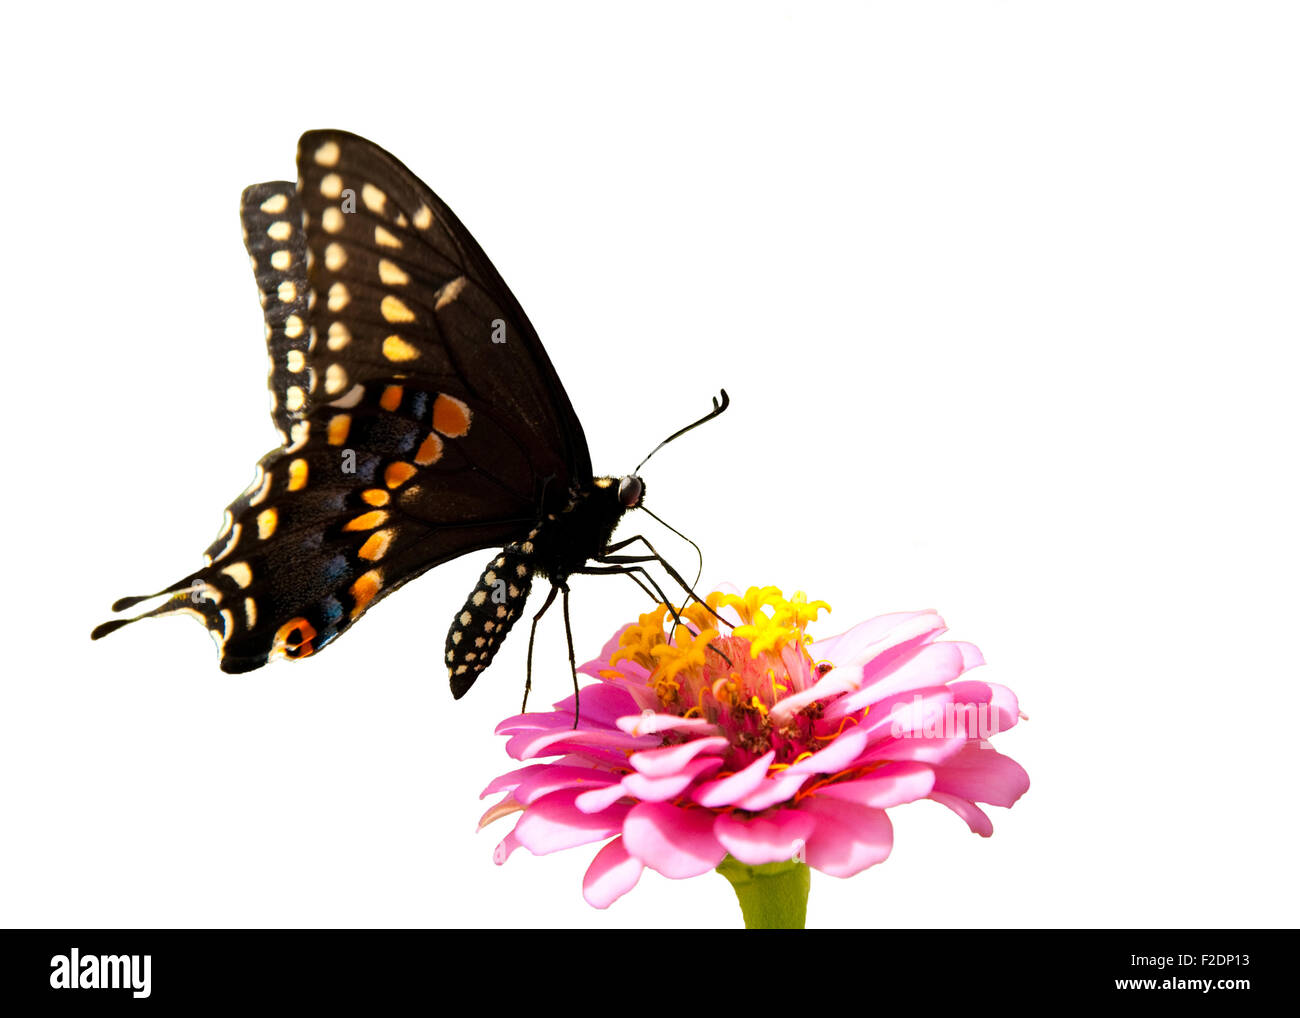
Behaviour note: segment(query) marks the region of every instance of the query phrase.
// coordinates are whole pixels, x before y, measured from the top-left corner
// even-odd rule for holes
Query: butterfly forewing
[[[432,390],[455,394],[480,412],[493,414],[520,447],[527,450],[538,476],[552,479],[548,499],[561,507],[573,480],[590,478],[591,470],[581,426],[530,323],[488,259],[450,210],[402,164],[374,144],[346,133],[318,131],[302,136],[299,152],[299,194],[307,225],[315,339],[309,358],[328,399],[346,394],[354,385],[372,379],[413,378]]]

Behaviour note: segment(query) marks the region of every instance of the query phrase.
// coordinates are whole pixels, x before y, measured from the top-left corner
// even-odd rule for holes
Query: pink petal
[[[701,776],[718,770],[723,762],[721,757],[707,756],[694,759],[688,763],[677,773],[661,777],[649,777],[640,773],[632,773],[623,777],[621,786],[626,793],[643,801],[658,802],[676,798]]]
[[[591,767],[571,766],[552,764],[536,768],[536,772],[525,777],[514,790],[514,797],[526,806],[545,795],[564,788],[575,788],[582,790],[616,784],[620,775]]]
[[[868,644],[848,662],[836,661],[836,666],[809,689],[781,699],[771,708],[770,716],[777,723],[784,722],[808,704],[859,689],[917,651],[919,647],[943,631],[943,620],[934,612],[918,614],[894,626],[882,637]]]
[[[507,793],[502,799],[488,809],[480,818],[477,828],[481,829],[496,820],[524,809],[524,805],[514,798],[513,794]]]
[[[860,727],[867,734],[869,743],[874,745],[884,739],[895,739],[954,736],[963,738],[967,735],[964,723],[956,724],[951,732],[947,729],[946,722],[950,715],[957,721],[951,707],[954,697],[947,686],[939,686],[897,693],[873,704],[867,718]]]
[[[548,764],[530,764],[497,777],[480,793],[480,800],[501,791],[513,791],[530,773],[546,768]]]
[[[791,774],[788,768],[781,771],[774,777],[766,777],[756,790],[734,804],[740,808],[749,811],[762,810],[779,803],[786,802],[794,796],[808,779],[807,775],[795,773]]]
[[[703,809],[686,809],[667,803],[641,803],[632,808],[623,824],[624,843],[628,852],[666,877],[677,879],[699,875],[716,868],[727,852],[713,833],[714,812]]]
[[[599,851],[586,871],[583,882],[583,894],[586,901],[595,908],[604,909],[635,886],[645,867],[640,860],[629,855],[623,843],[623,839],[618,837],[608,843]]]
[[[576,730],[562,726],[557,730],[517,735],[512,737],[507,744],[507,751],[514,759],[525,759],[568,752],[576,752],[581,746],[607,749],[640,749],[658,745],[660,741],[657,737],[649,736],[637,738],[615,731],[593,731],[580,728]]]
[[[904,761],[884,765],[863,778],[844,782],[837,782],[821,786],[814,794],[856,803],[860,805],[880,809],[896,806],[926,797],[934,787],[935,779],[933,767],[920,763]]]
[[[967,671],[985,665],[985,660],[979,648],[973,644],[961,641],[952,641],[953,645],[958,647],[962,651],[964,668]]]
[[[991,705],[997,710],[998,731],[1006,731],[1015,726],[1021,719],[1018,698],[1008,687],[994,683],[988,683],[992,693]]]
[[[510,831],[494,849],[493,856],[493,860],[496,865],[503,865],[513,852],[521,846],[513,831]]]
[[[726,850],[739,861],[748,865],[758,865],[801,858],[808,840],[816,824],[814,817],[798,809],[779,809],[746,820],[740,819],[729,814],[719,814],[714,823],[714,834]]]
[[[932,793],[929,798],[949,808],[965,821],[973,832],[985,837],[991,836],[993,832],[993,826],[989,817],[978,807],[968,800],[955,796],[943,793]]]
[[[741,770],[725,778],[700,784],[692,792],[692,800],[706,807],[719,807],[732,805],[756,791],[760,786],[767,773],[768,767],[775,758],[775,751],[771,750]]]
[[[1030,779],[1022,767],[1014,760],[976,742],[969,742],[963,749],[935,769],[934,792],[1004,807],[1011,807],[1029,787]]]
[[[649,711],[620,717],[617,721],[617,727],[628,734],[636,736],[675,732],[706,735],[716,735],[722,732],[721,727],[703,718],[685,718],[672,715]]]
[[[600,678],[600,671],[610,668],[609,662],[611,658],[621,647],[620,641],[622,636],[635,623],[629,623],[617,630],[611,638],[607,640],[598,656],[591,660],[581,665],[577,669],[580,673],[596,678]]]
[[[967,737],[986,740],[1014,726],[1018,720],[1018,707],[1012,694],[1009,705],[999,691],[1005,689],[992,684],[969,680],[949,684],[953,693],[955,702],[965,708]],[[1008,706],[1016,709],[1008,710]]]
[[[833,662],[847,662],[862,652],[865,647],[886,635],[892,629],[916,619],[929,616],[938,619],[938,624],[942,626],[942,621],[933,610],[905,612],[882,615],[858,624],[844,633],[809,644],[808,650],[814,661],[829,660]]]
[[[862,753],[868,742],[869,732],[864,726],[850,729],[837,737],[823,749],[792,765],[787,769],[788,773],[806,776],[821,773],[832,774],[845,769],[852,765]]]
[[[833,876],[848,877],[885,860],[891,852],[893,839],[892,826],[885,811],[833,799],[813,796],[802,801],[800,809],[814,818],[816,825],[806,844],[806,861],[812,867]]]
[[[828,719],[834,719],[855,712],[891,696],[913,690],[944,685],[961,676],[964,666],[963,656],[957,645],[951,642],[940,642],[923,646],[913,655],[888,672],[877,677],[860,689],[829,704],[823,716]]]
[[[883,760],[912,760],[939,765],[962,750],[968,741],[963,734],[950,737],[936,737],[888,738],[873,745],[862,756],[857,763],[862,764]]]
[[[642,709],[626,689],[609,681],[582,687],[578,699],[580,722],[603,728],[614,728],[619,717],[630,714],[637,714]],[[554,705],[556,712],[565,716],[571,726],[575,702],[575,697],[571,695]]]
[[[584,813],[592,814],[601,812],[627,796],[620,782],[606,788],[587,790],[578,795],[575,800],[575,806]]]
[[[626,806],[614,806],[596,815],[583,813],[573,803],[579,793],[571,788],[541,798],[528,807],[517,823],[513,832],[519,843],[537,856],[605,839],[618,832],[628,810]]]
[[[639,772],[649,777],[664,777],[677,773],[691,760],[699,754],[721,752],[729,747],[729,742],[725,737],[717,736],[693,739],[689,742],[646,750],[632,754],[627,761]]]

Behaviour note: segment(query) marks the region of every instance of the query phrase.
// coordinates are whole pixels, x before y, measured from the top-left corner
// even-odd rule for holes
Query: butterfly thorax
[[[530,545],[528,551],[534,572],[562,586],[568,576],[580,569],[604,550],[627,507],[619,501],[617,478],[597,477],[588,485],[572,490],[568,504],[562,511],[543,518],[521,546]]]

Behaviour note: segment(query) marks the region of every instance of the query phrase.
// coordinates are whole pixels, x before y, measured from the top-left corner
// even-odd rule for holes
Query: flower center
[[[635,661],[650,670],[648,685],[654,690],[664,713],[703,719],[721,727],[736,751],[730,765],[738,766],[775,748],[777,762],[787,764],[812,749],[815,705],[778,724],[771,721],[770,710],[777,701],[810,687],[821,675],[807,650],[806,626],[830,606],[821,601],[809,602],[802,591],[787,600],[777,587],[750,587],[743,596],[713,592],[705,598],[710,610],[734,609],[738,625],[724,624],[697,601],[679,611],[682,624],[673,623],[667,633],[668,606],[661,604],[625,630],[610,664],[623,659]]]

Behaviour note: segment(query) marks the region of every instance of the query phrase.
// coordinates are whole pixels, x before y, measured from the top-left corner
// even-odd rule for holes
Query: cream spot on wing
[[[329,199],[338,199],[342,192],[342,178],[336,173],[330,173],[323,177],[320,184],[320,190],[322,195]]]
[[[433,214],[431,209],[426,205],[421,205],[420,209],[414,215],[413,222],[416,227],[421,230],[429,229],[433,222]]]
[[[294,349],[287,352],[287,364],[288,370],[292,373],[300,373],[305,364],[305,358],[303,353],[298,350]]]
[[[255,600],[251,597],[244,598],[244,606],[247,628],[251,630],[255,627],[257,617]]]
[[[289,251],[284,249],[274,251],[270,259],[272,267],[279,271],[285,271],[291,266],[291,255]]]
[[[291,411],[296,411],[301,409],[305,402],[305,392],[300,386],[290,386],[286,393],[286,407]]]
[[[240,588],[246,588],[251,584],[253,577],[252,571],[248,563],[240,561],[223,568],[221,572],[232,579]]]
[[[466,285],[466,277],[460,276],[452,280],[439,290],[437,300],[435,304],[435,310],[441,310],[456,300]]]
[[[364,183],[362,190],[362,201],[371,212],[382,214],[386,201],[386,195],[382,190],[369,183]]]
[[[331,401],[328,405],[345,409],[349,409],[353,408],[359,404],[364,395],[365,389],[364,385],[359,383],[354,385],[345,395]]]
[[[310,436],[310,421],[296,421],[291,425],[290,432],[291,444],[286,447],[286,452],[296,452],[305,446]]]
[[[387,295],[382,299],[380,310],[385,320],[391,323],[407,323],[415,320],[415,315],[400,299],[392,295]]]
[[[325,379],[325,390],[330,395],[336,395],[348,386],[348,378],[346,370],[340,364],[330,364],[326,372]]]
[[[279,300],[283,303],[291,303],[297,298],[297,291],[295,283],[291,280],[284,280],[279,285],[277,289],[277,293]]]
[[[277,241],[283,241],[288,240],[292,232],[291,224],[287,221],[281,220],[272,223],[267,229],[267,233],[270,238]]]
[[[284,327],[285,336],[291,339],[297,339],[302,333],[304,328],[304,324],[301,318],[296,314],[292,314],[285,320]]]
[[[329,286],[327,306],[330,310],[336,312],[343,310],[350,303],[351,297],[346,285],[337,281]]]
[[[337,164],[340,154],[340,149],[336,141],[330,140],[321,145],[314,153],[315,162],[319,165],[327,167],[332,167]]]
[[[378,271],[381,282],[389,286],[404,285],[409,282],[408,274],[392,262],[386,259],[381,259],[378,264]]]
[[[344,223],[344,216],[341,210],[335,206],[331,206],[326,208],[322,215],[322,225],[326,232],[331,233],[338,233],[343,229]]]
[[[374,231],[375,241],[378,245],[398,249],[402,247],[401,242],[392,234],[382,226],[376,224]]]
[[[337,272],[346,265],[347,259],[347,255],[345,250],[341,245],[336,242],[332,242],[325,248],[325,266],[332,272]]]
[[[399,362],[409,361],[415,359],[419,356],[418,349],[401,337],[396,335],[390,335],[383,341],[382,348],[383,355],[390,361]]]
[[[327,334],[327,345],[330,350],[337,351],[346,347],[350,342],[352,337],[348,328],[342,322],[334,321],[329,327]]]
[[[260,204],[260,208],[263,212],[274,215],[282,213],[288,207],[288,197],[284,194],[277,194],[269,197]]]

